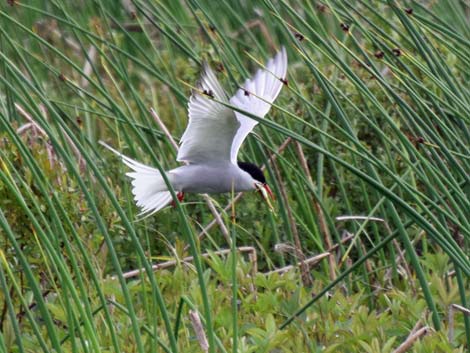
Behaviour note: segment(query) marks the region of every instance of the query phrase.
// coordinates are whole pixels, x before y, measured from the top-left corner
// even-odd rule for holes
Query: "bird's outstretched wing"
[[[259,69],[251,79],[246,80],[244,84],[229,101],[232,105],[259,117],[262,118],[269,112],[272,104],[278,95],[283,85],[288,82],[286,81],[287,65],[287,56],[285,48],[283,46],[281,51],[273,58],[267,62],[265,69]],[[231,161],[236,164],[238,152],[242,143],[258,122],[243,114],[235,112],[238,121],[240,122],[240,126],[234,138],[231,148]]]
[[[233,105],[241,109],[249,112],[262,118],[269,110],[272,103],[279,93],[284,81],[287,69],[287,57],[285,48],[283,48],[274,58],[269,60],[265,69],[258,70],[254,77],[246,82],[229,101],[227,96],[212,70],[204,63],[203,72],[198,87],[198,91],[194,91],[190,99],[188,107],[189,117],[189,123],[181,139],[181,146],[176,160],[193,164],[222,161],[230,161],[236,165],[238,151],[243,141],[258,122],[217,102],[218,101]]]
[[[211,97],[219,101],[229,104],[228,97],[218,81],[215,75],[208,65],[204,63],[203,72],[198,87],[198,91],[194,91],[189,101],[188,110],[189,120],[188,125],[181,139],[181,144],[177,158],[178,161],[197,164],[209,161],[213,162],[222,161],[226,161],[230,159],[231,148],[233,139],[240,125],[235,115],[233,110],[215,101]]]

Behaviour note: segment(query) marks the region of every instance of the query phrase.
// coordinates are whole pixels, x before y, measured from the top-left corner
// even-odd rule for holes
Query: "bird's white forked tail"
[[[126,165],[134,171],[126,173],[126,175],[133,179],[132,182],[132,192],[137,206],[141,208],[141,212],[138,216],[144,215],[148,216],[157,212],[166,206],[172,201],[172,197],[170,193],[163,177],[158,169],[150,167],[134,160],[122,154],[102,141],[98,142],[121,158]]]

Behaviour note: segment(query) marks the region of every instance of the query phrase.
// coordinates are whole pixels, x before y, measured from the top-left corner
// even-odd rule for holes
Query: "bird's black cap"
[[[249,174],[254,179],[264,184],[266,183],[266,180],[264,175],[262,171],[259,167],[252,163],[248,162],[242,162],[238,161],[237,163],[239,167],[240,168]]]

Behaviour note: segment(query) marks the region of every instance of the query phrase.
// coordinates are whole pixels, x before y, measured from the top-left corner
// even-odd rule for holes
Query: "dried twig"
[[[38,125],[34,119],[30,116],[22,106],[17,103],[14,103],[15,107],[20,115],[24,117],[31,125],[31,127],[33,127],[38,131],[44,136],[48,138],[48,136],[46,132],[42,127]]]
[[[209,348],[209,346],[206,335],[205,336],[204,328],[200,319],[199,315],[197,311],[189,310],[189,317],[194,330],[198,341],[201,348],[204,352],[208,352]]]
[[[405,258],[405,250],[400,248],[400,246],[397,240],[393,239],[392,243],[393,243],[397,250],[397,255],[395,259],[395,264],[399,264],[401,263],[404,268],[408,278],[412,278],[412,272]],[[417,243],[425,233],[424,231],[421,231],[411,242],[413,245]],[[389,226],[388,222],[384,222],[384,225],[387,230],[387,231],[390,235],[392,232],[391,228]],[[415,294],[416,292],[416,287],[415,287],[412,282],[412,289]]]
[[[30,122],[23,125],[18,128],[17,128],[16,132],[18,135],[22,135],[23,134],[30,129],[32,129],[34,126],[34,124]]]
[[[194,258],[191,255],[182,259],[172,260],[157,264],[152,265],[152,270],[155,271],[172,267],[180,263],[188,263],[192,262]],[[253,265],[252,266],[255,271],[257,271],[257,262],[256,248],[249,246],[242,246],[237,248],[237,251],[241,253],[248,253],[249,258]],[[123,274],[123,278],[127,279],[135,277],[145,272],[145,268],[142,268],[130,271]],[[226,249],[217,251],[214,252],[201,254],[202,258],[206,258],[212,255],[225,255],[230,253],[232,249]],[[117,279],[117,276],[111,276],[111,280]]]
[[[313,264],[328,256],[331,257],[332,252],[339,247],[339,244],[334,244],[325,252],[315,256],[309,258],[303,261],[304,263],[311,266]],[[265,274],[276,273],[283,273],[289,271],[294,268],[293,264],[267,273]],[[276,251],[284,251],[290,247],[285,244],[278,244],[274,247]],[[342,239],[341,240],[341,244],[343,244],[354,238],[354,234],[350,234]],[[292,248],[295,252],[295,247],[290,246],[291,250]],[[296,265],[300,267],[300,263]]]
[[[173,137],[166,126],[160,118],[159,116],[153,108],[150,108],[150,112],[152,116],[162,131],[168,139],[172,145],[176,152],[180,149],[179,148],[178,144]]]
[[[416,333],[419,329],[423,327],[423,318],[420,318],[415,324],[415,325],[410,332],[409,335],[412,335]],[[423,316],[427,315],[427,310],[424,311],[425,314]]]
[[[57,161],[62,169],[66,170],[65,166],[60,163],[54,150],[50,143],[49,138],[46,132],[32,117],[22,106],[15,102],[15,107],[21,116],[23,116],[28,122],[16,130],[17,134],[24,134],[26,131],[31,130],[33,139],[37,139],[37,132],[45,138],[45,146],[48,157],[49,163],[52,170],[55,166]],[[46,116],[45,110],[43,106],[39,105],[40,109],[44,116]],[[57,181],[60,185],[61,179],[59,177]]]
[[[457,304],[452,304],[451,307],[456,310],[462,312],[464,315],[469,316],[470,316],[470,309],[469,309]]]
[[[387,230],[389,230],[386,222],[381,218],[372,217],[364,216],[342,216],[335,219],[341,221],[346,221],[359,219],[360,220],[364,220],[364,224],[362,224],[358,231],[355,235],[353,241],[350,245],[346,250],[338,264],[342,266],[343,262],[348,258],[351,251],[359,236],[364,230],[364,226],[370,221],[376,221],[384,223]],[[371,271],[369,259],[368,261],[367,259],[365,265],[368,271]],[[360,245],[363,251],[366,252],[364,245],[360,241]]]
[[[312,201],[317,217],[321,234],[323,235],[324,242],[328,248],[332,248],[332,240],[331,236],[322,207],[318,201],[314,196]],[[307,160],[303,151],[302,146],[297,140],[296,143],[296,148],[302,168],[307,177],[310,184],[313,188],[313,179],[310,172],[308,165]],[[331,254],[328,260],[329,262],[329,271],[330,279],[332,280],[336,279],[336,264],[334,254]]]
[[[287,272],[293,269],[297,266],[306,266],[308,270],[312,265],[317,263],[322,259],[330,256],[330,252],[327,252],[320,254],[304,260],[300,262],[295,266],[293,265],[289,265],[269,272],[265,273],[265,275],[269,275],[275,273],[279,273],[279,274]]]
[[[428,334],[434,330],[428,326],[425,326],[417,330],[413,331],[412,331],[405,341],[396,349],[392,352],[395,353],[403,353],[407,351],[408,351],[417,340],[423,336]]]
[[[341,221],[358,220],[371,221],[384,222],[384,219],[376,217],[375,217],[352,215],[353,216],[339,216],[334,219],[337,221]]]
[[[56,20],[52,19],[53,20],[40,20],[35,23],[35,29],[39,36],[50,42],[54,44],[61,42],[65,43],[69,47],[79,56],[82,52],[81,47],[77,41],[73,38],[69,36],[65,36],[59,29],[58,24]]]
[[[457,304],[452,304],[449,306],[448,321],[449,325],[448,336],[448,341],[452,343],[454,339],[454,326],[455,320],[454,322],[455,311],[459,311],[463,313],[464,315],[469,316],[470,316],[470,309],[469,309]]]
[[[404,254],[405,254],[405,250],[400,248],[400,245],[396,239],[395,237],[392,241],[392,243],[395,247],[397,252],[397,255],[395,259],[395,264],[402,264],[409,279],[413,278],[412,277],[412,273],[407,261],[406,260]],[[410,281],[411,283],[412,289],[414,294],[416,294],[416,286],[414,285],[414,281]]]
[[[257,263],[257,253],[255,248],[251,246],[242,246],[237,248],[237,251],[241,253],[247,253],[250,261],[252,265],[252,269],[253,275],[258,272]],[[162,263],[152,265],[152,270],[155,271],[172,267],[180,263],[189,263],[193,261],[193,256],[189,256],[182,259],[174,260],[167,261]],[[322,258],[330,255],[330,252],[337,248],[340,245],[335,244],[326,252],[315,256],[305,260],[305,263],[310,265],[322,259]],[[123,274],[123,278],[127,279],[132,278],[138,276],[142,273],[145,273],[145,268],[142,268],[130,271]],[[210,253],[212,254],[206,253],[200,255],[204,258],[208,258],[211,254],[218,255],[225,255],[230,253],[232,249],[225,249],[217,251]],[[271,272],[284,272],[289,271],[292,267],[287,266],[283,268]],[[354,236],[352,235],[344,238],[341,242],[343,243],[348,241]],[[118,276],[111,276],[111,280],[116,280]]]
[[[127,13],[131,14],[131,15],[136,13],[137,12],[137,8],[136,7],[132,1],[133,0],[121,0],[121,4],[123,8]]]
[[[95,46],[90,46],[87,52],[86,58],[87,56],[87,58],[82,70],[84,75],[81,78],[81,86],[83,89],[87,88],[89,84],[90,78],[89,78],[92,72],[92,64],[95,62],[96,58],[97,50]]]
[[[342,237],[340,241],[340,244],[344,244],[349,241],[353,239],[355,235],[352,233],[347,232],[343,232]],[[339,243],[335,243],[331,248],[327,249],[328,252],[331,252],[339,247]]]
[[[289,252],[296,251],[295,247],[289,244],[285,243],[280,243],[275,245],[274,250],[277,252]],[[347,235],[342,238],[340,242],[342,244],[343,244],[354,238],[354,234],[348,233],[347,234]],[[334,250],[335,250],[339,247],[339,243],[337,243],[328,248],[325,253],[327,252],[330,253],[330,257]]]
[[[305,259],[305,255],[301,252],[300,253],[298,249],[296,246],[289,243],[279,243],[274,245],[274,251],[279,253],[282,254],[293,254],[294,257]]]
[[[304,263],[305,257],[304,253],[303,253],[298,231],[295,220],[290,207],[286,207],[287,216],[289,220],[289,223],[295,246],[295,255],[300,261],[301,276],[303,284],[308,287],[312,285],[312,279],[310,275],[308,266]],[[285,187],[282,181],[282,177],[276,162],[275,161],[271,163],[277,179],[282,199],[287,206],[289,201]]]

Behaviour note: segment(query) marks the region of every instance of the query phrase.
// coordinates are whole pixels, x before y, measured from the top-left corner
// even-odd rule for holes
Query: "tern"
[[[261,169],[253,163],[237,161],[238,152],[244,140],[259,122],[229,107],[232,106],[255,116],[261,119],[268,113],[282,86],[286,84],[287,60],[286,49],[283,47],[276,55],[268,61],[264,68],[260,68],[252,78],[246,80],[242,87],[238,89],[235,95],[229,99],[214,73],[206,62],[203,66],[201,77],[189,100],[188,108],[189,122],[181,139],[176,161],[187,164],[165,172],[167,179],[177,194],[179,201],[183,200],[184,193],[222,193],[258,190],[270,207],[269,198],[273,196]],[[136,161],[120,153],[100,140],[101,144],[119,156],[132,171],[125,174],[132,179],[132,191],[136,204],[141,210],[140,215],[150,215],[160,210],[172,202],[172,196],[165,181],[159,170]]]

